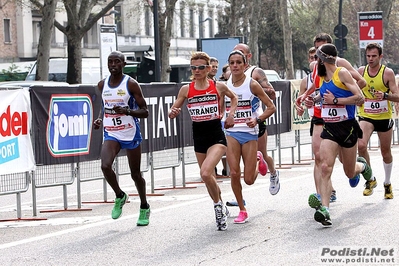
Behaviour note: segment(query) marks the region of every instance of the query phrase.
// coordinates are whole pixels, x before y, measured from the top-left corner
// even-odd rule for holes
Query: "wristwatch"
[[[260,124],[264,122],[259,118],[257,118],[257,123]]]
[[[385,92],[383,95],[383,99],[387,99],[389,94]]]
[[[126,113],[126,115],[130,116],[130,112],[131,110],[128,106]]]
[[[333,100],[333,104],[335,105],[338,104],[338,99],[335,97]]]

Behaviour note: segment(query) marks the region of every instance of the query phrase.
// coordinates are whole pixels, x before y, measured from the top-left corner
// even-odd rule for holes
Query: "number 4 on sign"
[[[375,38],[374,27],[370,27],[370,28],[367,35],[371,38],[374,39]]]

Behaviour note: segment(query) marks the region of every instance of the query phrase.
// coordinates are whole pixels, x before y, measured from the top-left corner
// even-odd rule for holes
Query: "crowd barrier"
[[[82,204],[97,203],[110,203],[107,197],[107,183],[102,174],[99,157],[102,140],[102,130],[92,130],[92,123],[101,108],[101,96],[94,85],[77,85],[64,87],[32,86],[29,91],[30,99],[28,106],[31,110],[30,119],[32,126],[29,131],[33,149],[34,169],[21,173],[19,166],[8,173],[0,172],[0,195],[16,194],[16,219],[11,218],[6,220],[44,219],[38,217],[37,194],[40,193],[40,188],[62,186],[63,190],[63,208],[59,210],[40,210],[40,212],[69,211],[89,211],[89,208],[82,208]],[[191,122],[188,113],[183,111],[179,117],[170,121],[168,111],[175,99],[181,84],[167,83],[141,84],[150,114],[149,118],[140,120],[141,131],[143,136],[141,164],[141,171],[150,173],[150,195],[162,196],[162,193],[154,193],[160,190],[194,188],[187,179],[186,166],[196,162],[191,132]],[[303,157],[302,148],[311,149],[311,139],[309,134],[310,118],[306,111],[303,116],[298,116],[294,107],[294,102],[298,95],[300,80],[273,82],[277,97],[275,102],[277,112],[267,120],[268,128],[268,150],[274,159],[277,168],[285,168],[303,164],[310,164],[313,156]],[[82,182],[103,182],[103,198],[96,201],[84,201],[84,192],[81,188]],[[32,189],[32,218],[23,218],[21,208],[21,194],[28,191],[31,183]],[[131,175],[123,149],[116,159],[113,166],[117,176]],[[161,169],[170,169],[172,178],[169,186],[157,186],[156,171]],[[77,187],[77,207],[72,209],[68,205],[68,187],[75,183]],[[399,139],[398,122],[396,116],[393,144],[397,144]],[[291,149],[291,158],[282,157],[283,149]],[[181,184],[177,184],[176,168],[181,168]],[[13,106],[10,102],[0,106]],[[26,151],[20,147],[22,153]],[[0,166],[5,164],[2,160]],[[0,97],[1,102],[5,97]]]

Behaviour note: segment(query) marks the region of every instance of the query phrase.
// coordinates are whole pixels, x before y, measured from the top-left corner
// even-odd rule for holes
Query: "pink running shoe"
[[[240,211],[238,217],[234,219],[234,223],[238,224],[242,224],[248,221],[248,215],[246,211]]]
[[[258,170],[261,175],[264,176],[267,174],[268,169],[267,164],[264,159],[263,156],[262,152],[258,151],[257,152],[257,160],[259,161]]]

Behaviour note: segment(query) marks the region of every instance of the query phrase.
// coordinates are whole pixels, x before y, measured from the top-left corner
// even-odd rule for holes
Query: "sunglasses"
[[[207,66],[208,65],[203,65],[197,66],[191,65],[190,68],[192,68],[190,69],[194,71],[198,69],[200,70],[204,70]]]

